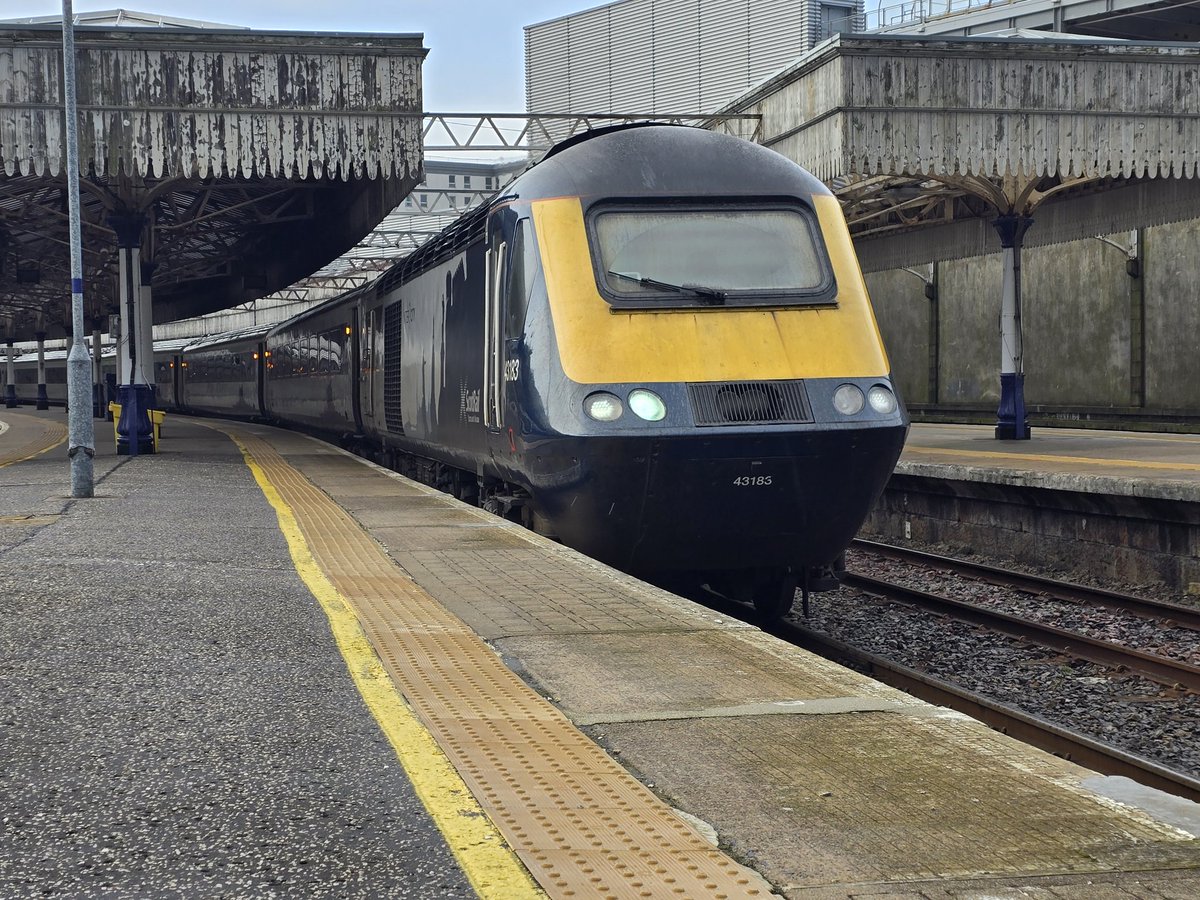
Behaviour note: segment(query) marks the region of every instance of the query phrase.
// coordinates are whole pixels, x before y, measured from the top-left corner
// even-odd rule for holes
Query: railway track
[[[851,548],[924,567],[948,571],[991,584],[1055,598],[1060,600],[1104,607],[1147,618],[1172,621],[1185,627],[1200,630],[1200,609],[1152,600],[1009,570],[897,546],[859,539],[852,543]]]
[[[1177,659],[1143,651],[988,607],[849,571],[842,581],[845,586],[977,625],[1020,639],[1034,642],[1057,652],[1121,671],[1135,671],[1161,684],[1200,693],[1200,667]],[[917,555],[888,546],[856,541],[855,548],[935,568],[951,568],[998,585],[1086,604],[1092,602],[1115,609],[1123,598],[1138,606],[1137,615],[1161,619],[1169,616],[1177,624],[1180,611],[1195,612],[1184,607],[1154,602],[1029,576],[925,554]],[[1200,628],[1200,615],[1195,615],[1192,627]]]

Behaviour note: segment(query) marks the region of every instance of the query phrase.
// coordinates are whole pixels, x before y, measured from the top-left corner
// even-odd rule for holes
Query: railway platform
[[[523,529],[308,437],[258,425],[168,416],[159,455],[116,458],[109,435],[97,430],[96,499],[69,501],[61,412],[0,411],[0,664],[0,807],[0,896],[350,896],[625,897],[1184,898],[1200,895],[1200,810],[1194,805],[1086,771],[795,648],[759,630],[630,578]]]
[[[867,524],[866,531],[883,539],[949,546],[957,552],[977,552],[1078,575],[1097,577],[1132,586],[1156,584],[1184,594],[1200,595],[1200,436],[1039,427],[1030,441],[996,441],[991,426],[932,424],[915,424],[890,483]]]

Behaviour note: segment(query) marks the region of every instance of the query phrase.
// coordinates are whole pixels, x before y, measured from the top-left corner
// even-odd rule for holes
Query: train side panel
[[[266,367],[265,406],[270,415],[280,420],[331,433],[353,434],[358,432],[354,408],[359,368],[354,357],[355,304],[349,302],[336,304],[274,330],[266,338]]]
[[[185,352],[181,365],[183,369],[181,384],[183,405],[191,412],[251,418],[262,415],[259,398],[258,340],[239,341]]]
[[[385,440],[389,445],[479,471],[490,468],[486,429],[483,423],[483,368],[485,272],[485,247],[482,240],[384,296],[376,309],[367,313],[374,344],[373,357],[382,357],[382,372],[375,376],[374,411]]]

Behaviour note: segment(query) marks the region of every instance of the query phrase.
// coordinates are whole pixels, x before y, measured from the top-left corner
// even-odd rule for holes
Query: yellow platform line
[[[275,511],[297,572],[324,609],[338,647],[362,697],[391,744],[414,787],[415,792],[438,827],[473,888],[482,898],[541,898],[545,897],[472,795],[429,733],[418,721],[390,679],[352,609],[315,560],[292,511],[243,442],[228,430],[264,495]]]
[[[363,475],[363,467],[349,457],[331,454],[314,460],[308,438],[280,433],[266,440],[238,430],[237,438],[290,511],[311,558],[343,603],[353,613],[387,674],[533,877],[551,896],[567,898],[762,898],[771,892],[761,878],[711,845],[502,662],[492,648],[411,579],[362,525],[308,478],[308,470],[326,475]],[[305,472],[292,467],[275,444],[282,443],[304,458]],[[404,507],[405,495],[396,496],[397,509]]]
[[[21,426],[22,431],[31,426],[35,428],[40,427],[40,433],[13,447],[0,452],[0,468],[19,463],[36,457],[50,451],[66,441],[68,434],[66,426],[60,423],[18,414],[6,414],[12,426],[9,430],[12,434],[5,440],[16,440],[17,425]]]
[[[1108,466],[1164,470],[1189,471],[1200,471],[1200,464],[1186,463],[1173,463],[1105,458],[1094,458],[1060,455],[1015,453],[999,451],[982,451],[920,446],[910,446],[902,459],[907,462],[920,462],[915,457],[922,453],[929,454],[986,459],[1003,459],[1026,462],[1070,463],[1097,466]]]

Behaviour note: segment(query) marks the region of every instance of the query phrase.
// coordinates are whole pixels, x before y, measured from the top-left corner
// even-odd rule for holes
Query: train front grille
[[[754,381],[703,383],[691,383],[687,386],[696,424],[700,426],[716,426],[740,424],[784,424],[812,422],[812,415],[803,381]]]

